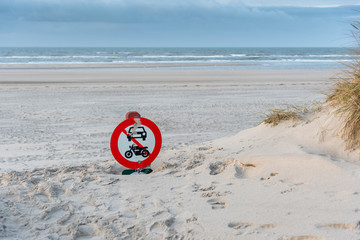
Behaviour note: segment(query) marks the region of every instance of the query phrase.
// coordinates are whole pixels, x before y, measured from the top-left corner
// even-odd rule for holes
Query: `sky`
[[[353,42],[351,35],[351,23],[360,20],[360,0],[183,0],[0,0],[0,47],[349,47]]]

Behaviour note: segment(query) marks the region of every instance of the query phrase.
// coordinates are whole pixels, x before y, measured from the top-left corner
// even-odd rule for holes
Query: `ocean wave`
[[[229,56],[221,55],[144,55],[142,56],[131,56],[134,58],[224,58]]]
[[[256,60],[252,59],[240,60],[221,60],[211,59],[206,61],[200,60],[179,60],[175,61],[163,60],[153,61],[131,60],[118,60],[96,61],[34,61],[18,62],[14,61],[10,62],[4,62],[0,61],[0,64],[107,64],[111,63],[126,64],[170,64],[175,63],[173,64],[200,63],[212,63],[235,64],[252,64],[257,63],[255,64],[270,63],[333,63],[346,62],[350,62],[353,60],[345,59],[332,60],[326,59],[321,60],[317,59],[285,59],[263,60]]]
[[[327,64],[332,65],[341,62],[347,62],[359,57],[346,50],[338,48],[237,48],[128,48],[110,48],[106,49],[98,48],[0,48],[0,64],[103,64],[182,64],[195,65],[204,64],[213,65],[220,64],[237,65],[277,66],[298,66],[302,65],[306,66],[317,65],[325,66]]]
[[[72,55],[68,55],[64,56],[0,56],[0,60],[1,58],[6,59],[62,59],[83,58],[83,59],[90,58],[114,58],[114,56],[92,56],[80,55],[76,55],[70,56]]]
[[[97,59],[110,60],[115,59],[127,61],[130,61],[130,59],[170,59],[196,59],[205,61],[210,60],[224,59],[229,61],[244,60],[251,60],[255,59],[259,61],[271,59],[272,60],[290,60],[296,60],[317,61],[326,58],[331,61],[336,60],[347,60],[352,59],[359,56],[353,55],[305,55],[301,56],[297,55],[257,55],[235,54],[229,55],[154,55],[132,56],[103,55],[75,55],[53,56],[42,55],[38,56],[0,56],[0,63],[2,59],[42,59],[49,59],[50,61],[53,59],[69,59],[70,61],[73,59]]]

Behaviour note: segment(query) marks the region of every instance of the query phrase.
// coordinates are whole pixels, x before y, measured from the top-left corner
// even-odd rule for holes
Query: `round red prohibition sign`
[[[110,146],[114,158],[122,165],[131,169],[141,169],[151,164],[160,152],[162,141],[161,132],[154,122],[148,119],[140,117],[134,117],[121,122],[115,129],[111,137]],[[134,128],[135,124],[136,125],[139,118],[141,124]]]

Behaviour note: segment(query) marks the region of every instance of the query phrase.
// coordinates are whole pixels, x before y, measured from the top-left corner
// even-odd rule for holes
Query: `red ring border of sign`
[[[162,142],[161,132],[154,122],[148,119],[141,117],[135,117],[126,120],[120,123],[115,129],[111,137],[110,146],[113,155],[116,160],[122,165],[128,168],[133,169],[140,169],[145,167],[151,164],[155,159],[159,153],[161,148]],[[155,145],[153,150],[148,157],[139,164],[138,162],[133,162],[128,160],[122,156],[118,148],[118,140],[121,134],[127,127],[136,123],[135,118],[140,119],[142,125],[144,125],[151,129],[154,135],[155,139]]]

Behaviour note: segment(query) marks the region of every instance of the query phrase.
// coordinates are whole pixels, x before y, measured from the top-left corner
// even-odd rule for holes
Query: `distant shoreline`
[[[256,66],[260,64],[251,64],[225,63],[134,63],[120,64],[112,63],[114,64],[108,63],[88,63],[84,64],[82,63],[76,64],[72,63],[56,64],[50,63],[52,64],[0,64],[0,70],[24,70],[39,69],[37,70],[46,69],[60,70],[73,69],[135,69],[147,69],[170,68],[179,68],[202,67],[215,67],[248,66]]]
[[[249,64],[227,63],[152,63],[154,64],[148,63],[119,64],[101,63],[91,63],[81,64],[83,63],[76,64],[72,63],[60,64],[52,64],[0,64],[0,71],[37,70],[150,70],[148,71],[157,70],[197,70],[202,71],[200,70],[212,71],[210,70],[219,71],[231,71],[254,70],[254,71],[261,70],[311,70],[309,71],[318,70],[341,70],[343,66],[339,64],[339,67],[330,66],[326,67],[318,67],[308,68],[304,67],[284,68],[276,66],[264,68],[259,64]]]
[[[181,84],[200,85],[205,84],[211,86],[230,86],[259,84],[263,85],[292,84],[305,84],[305,82],[311,82],[315,79],[323,84],[331,82],[330,78],[334,77],[339,69],[240,69],[232,69],[234,70],[218,69],[175,69],[157,68],[140,70],[131,68],[111,68],[91,66],[83,66],[82,69],[70,64],[64,68],[50,68],[50,66],[36,66],[39,68],[32,68],[24,69],[20,68],[14,69],[0,69],[0,85],[9,84],[77,84],[81,85],[86,84],[105,84],[146,85],[167,85],[172,86]]]

